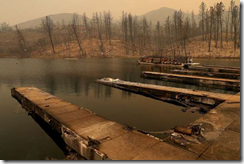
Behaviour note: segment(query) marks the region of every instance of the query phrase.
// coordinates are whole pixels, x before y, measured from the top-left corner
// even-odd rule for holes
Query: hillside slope
[[[166,20],[168,16],[170,16],[172,20],[172,17],[175,11],[177,11],[177,10],[165,7],[161,7],[163,8],[160,8],[156,10],[151,11],[139,17],[146,17],[150,22],[151,20],[153,24],[157,23],[157,21],[160,21],[161,23],[165,21]],[[185,19],[188,16],[191,20],[191,13],[187,13],[183,12],[183,15]],[[195,18],[196,22],[198,20],[198,16],[196,15],[195,14]]]
[[[55,24],[58,22],[61,24],[64,20],[65,23],[67,23],[72,20],[73,14],[74,13],[62,13],[58,14],[48,15],[53,20]],[[40,26],[41,22],[41,20],[45,18],[45,17],[46,16],[35,19],[31,20],[18,24],[19,28],[23,29],[30,28],[35,28]],[[79,15],[80,17],[82,16],[80,15]]]
[[[173,12],[174,14],[175,9],[167,8],[168,7],[163,7],[156,10],[151,11],[143,15],[137,17],[141,18],[144,17],[145,17],[154,24],[158,22],[156,21],[160,21],[162,24],[165,20],[169,15],[172,19]],[[66,23],[70,22],[72,20],[73,14],[74,13],[59,13],[61,14],[57,14],[49,15],[50,17],[54,22],[55,23],[59,22],[61,25],[63,21]],[[31,28],[35,28],[40,26],[41,22],[41,20],[45,18],[45,17],[46,16],[42,17],[24,22],[18,24],[19,28],[24,29]],[[183,13],[185,19],[188,15],[188,17],[191,18],[191,13]],[[196,14],[195,17],[196,21],[198,21],[198,17]],[[115,22],[119,21],[121,20],[114,19]],[[80,17],[82,16],[80,15],[79,15]]]

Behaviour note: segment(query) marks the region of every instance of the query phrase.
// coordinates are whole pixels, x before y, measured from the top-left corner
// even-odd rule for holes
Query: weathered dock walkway
[[[188,105],[191,106],[201,106],[205,108],[209,108],[210,109],[215,107],[226,100],[232,97],[234,95],[217,93],[210,92],[193,90],[189,89],[171,87],[148,84],[137,83],[135,82],[130,82],[117,79],[108,78],[104,78],[96,81],[98,83],[114,87],[120,89],[132,92],[153,98],[171,103],[178,105],[181,105],[187,107]]]
[[[27,112],[38,115],[40,117],[51,126],[54,130],[58,131],[66,144],[71,148],[87,159],[102,160],[141,160],[145,158],[140,154],[154,154],[147,160],[192,160],[197,159],[197,155],[166,143],[161,140],[149,135],[146,135],[130,128],[109,120],[97,115],[86,109],[74,105],[42,91],[36,88],[30,87],[25,87],[21,88],[15,88],[11,90],[12,96],[16,98],[26,110]]]
[[[191,129],[191,134],[185,134],[174,132],[167,138],[163,141],[168,143],[193,153],[198,155],[197,160],[240,160],[240,148],[241,144],[240,139],[240,93],[233,95],[218,94],[209,92],[204,92],[207,97],[213,96],[213,97],[217,96],[225,101],[213,109],[203,116],[187,126],[188,130]],[[121,89],[119,85],[130,85],[128,90],[134,92],[133,87],[140,86],[140,84],[131,82],[127,82],[116,80],[114,82],[108,78],[107,78],[96,81],[102,84],[109,85]],[[141,88],[155,89],[155,88],[159,89],[162,88],[162,92],[164,92],[164,87],[160,86],[150,85],[146,85]],[[150,158],[154,154],[140,154],[145,160]],[[183,89],[179,89],[179,93],[184,90],[187,92],[198,94],[199,91],[193,91]],[[171,87],[168,89],[172,90],[173,88]]]
[[[240,74],[227,73],[211,72],[198,71],[190,70],[173,70],[171,71],[175,74],[189,75],[198,76],[202,76],[216,78],[220,78],[235,79],[240,79]]]
[[[200,135],[198,134],[189,136],[184,134],[172,133],[170,137],[168,137],[165,141],[174,145],[181,147],[186,150],[195,154],[199,155],[198,160],[240,160],[241,158],[240,149],[241,145],[240,122],[241,124],[240,117],[241,113],[240,112],[240,92],[218,106],[189,125],[189,126],[200,125],[201,129],[200,130]],[[176,142],[180,140],[182,142]]]
[[[146,65],[157,66],[166,67],[177,68],[181,68],[185,65],[181,64],[171,64],[157,63],[143,62],[136,62],[140,65]]]
[[[219,66],[220,67],[214,66],[192,66],[187,69],[201,71],[212,72],[216,72],[229,73],[240,74],[240,69],[238,68],[239,69],[231,67],[227,67]]]
[[[217,78],[206,77],[198,76],[187,75],[175,74],[164,73],[156,72],[151,72],[146,71],[142,72],[141,76],[146,78],[163,80],[168,81],[175,82],[179,82],[187,84],[192,84],[202,86],[212,86],[216,88],[232,90],[239,91],[240,89],[240,80],[231,79]]]
[[[115,122],[106,119],[84,108],[79,107],[58,98],[33,87],[24,87],[20,88],[13,88],[11,91],[12,96],[17,99],[28,113],[37,115],[52,127],[56,131],[60,134],[64,141],[68,146],[87,159],[104,160],[193,160],[216,159],[221,160],[225,159],[240,160],[240,131],[238,125],[240,129],[240,124],[238,121],[238,116],[240,116],[240,95],[234,95],[228,98],[225,105],[222,105],[201,118],[195,121],[194,124],[204,124],[204,130],[200,135],[204,138],[195,143],[191,142],[186,146],[183,147],[171,142],[172,137],[176,136],[176,133],[172,134],[170,139],[165,142],[155,137],[141,133],[129,127],[123,126]],[[188,136],[188,138],[195,137],[193,136]]]
[[[231,69],[235,69],[240,70],[240,67],[228,66],[212,65],[203,65],[201,66],[206,67],[219,68]]]

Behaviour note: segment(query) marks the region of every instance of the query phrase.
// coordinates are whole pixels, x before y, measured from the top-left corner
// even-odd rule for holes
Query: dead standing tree
[[[172,49],[171,34],[171,26],[170,17],[168,16],[165,22],[165,29],[166,33],[167,37],[166,35],[167,39],[168,43],[167,43],[171,48]]]
[[[183,28],[183,14],[181,10],[179,11],[178,12],[177,17],[178,31],[178,35],[181,36],[182,36]],[[181,43],[182,50],[183,51],[184,47],[183,43],[184,44],[182,39],[182,42],[181,41],[181,39],[179,39],[180,45]]]
[[[187,17],[184,23],[182,31],[182,35],[183,47],[185,54],[185,59],[187,64],[188,62],[188,57],[186,47],[186,43],[188,38],[190,34],[189,29],[190,31],[190,22],[188,17]]]
[[[218,3],[217,2],[216,9],[216,17],[217,29],[217,33],[216,38],[217,36],[216,41],[217,39],[215,47],[217,48],[218,44],[219,36],[219,29],[220,31],[220,35],[221,39],[220,37],[221,43],[221,48],[223,48],[223,43],[222,30],[223,32],[222,27],[222,17],[224,10],[224,6],[222,2]]]
[[[129,55],[129,44],[128,40],[129,42],[128,35],[128,18],[127,13],[124,13],[123,11],[122,16],[122,28],[124,43],[125,47],[126,55]]]
[[[135,44],[134,40],[133,25],[133,17],[131,13],[128,15],[129,28],[130,40],[130,41],[133,52],[134,55],[135,52]]]
[[[226,22],[226,33],[225,40],[228,45],[228,37],[229,27],[229,23],[230,11],[230,7],[229,7],[227,16],[226,17],[225,24]]]
[[[159,20],[156,25],[156,37],[157,49],[160,50],[162,45],[161,36],[161,26]],[[160,55],[162,55],[161,53]]]
[[[101,12],[99,17],[98,13],[96,13],[95,17],[97,29],[98,37],[100,41],[100,51],[101,51],[103,55],[107,55],[105,53],[103,41],[102,36],[102,25],[101,16]]]
[[[191,20],[191,36],[192,38],[196,35],[197,27],[195,19],[195,15],[193,11],[192,10],[192,14],[190,15],[192,15]]]
[[[201,24],[201,30],[202,40],[206,39],[204,37],[205,27],[204,29],[205,20],[204,22],[205,17],[205,13],[206,5],[204,2],[202,2],[199,8],[199,14],[201,18],[201,22],[200,20]]]
[[[113,19],[111,15],[110,11],[106,12],[104,12],[104,16],[103,14],[104,18],[104,22],[105,28],[106,39],[109,40],[109,44],[111,45],[112,31],[112,19]]]
[[[231,18],[231,26],[230,27],[231,39],[233,39],[233,33],[234,19],[234,15],[233,11],[234,13],[235,1],[231,0],[230,4]]]
[[[233,19],[234,33],[234,47],[235,51],[237,47],[237,33],[238,19],[239,11],[238,13],[238,8],[236,5],[233,9]]]
[[[208,51],[210,52],[211,50],[211,46],[212,32],[214,20],[214,15],[215,17],[214,12],[215,14],[215,8],[214,7],[210,7],[210,17],[209,21],[210,21],[209,36],[209,47]]]
[[[53,36],[54,24],[52,20],[49,16],[46,16],[46,19],[42,19],[42,26],[43,30],[47,33],[50,40],[50,41],[52,48],[54,54],[55,54],[55,50],[53,40]]]
[[[210,26],[209,28],[210,24],[209,21],[210,23],[210,15],[209,17],[210,12],[207,8],[205,15],[205,23],[206,29],[205,27],[206,31],[206,38],[205,36],[206,40],[207,43],[209,39],[209,35],[208,35],[210,32],[210,28],[209,30]]]
[[[16,30],[18,39],[21,45],[23,45],[23,50],[26,52],[28,52],[27,47],[26,41],[22,33],[19,29],[17,25],[15,26]]]
[[[72,30],[78,45],[80,50],[80,56],[83,55],[84,55],[83,49],[82,48],[82,44],[80,36],[80,27],[78,14],[74,13],[71,25]]]
[[[88,36],[90,39],[90,33],[88,21],[86,14],[85,12],[82,17],[84,28],[85,26],[85,35],[86,39]]]
[[[175,42],[177,45],[178,48],[180,46],[177,44],[178,38],[178,26],[177,28],[178,24],[178,13],[176,10],[173,15],[173,18],[174,30]]]
[[[139,41],[138,37],[139,33],[139,28],[138,17],[136,16],[134,16],[133,21],[133,41],[134,45],[133,46],[133,52],[134,54],[137,50],[137,46]]]

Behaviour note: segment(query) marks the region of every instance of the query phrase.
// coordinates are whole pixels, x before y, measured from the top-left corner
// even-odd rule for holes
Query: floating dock
[[[65,143],[72,149],[87,159],[102,160],[202,160],[206,159],[210,160],[214,159],[221,160],[225,159],[234,160],[240,160],[240,95],[234,95],[229,97],[226,102],[194,122],[194,124],[203,125],[204,129],[199,135],[183,136],[185,140],[179,141],[177,138],[178,133],[174,133],[164,141],[150,135],[142,133],[130,127],[121,125],[115,122],[106,119],[84,108],[76,106],[33,87],[22,87],[20,88],[13,88],[11,91],[12,96],[17,99],[24,109],[31,115],[36,115],[44,121],[55,131],[59,133]],[[194,142],[195,137],[201,137]]]
[[[130,82],[117,79],[108,78],[104,78],[96,81],[98,83],[114,87],[120,89],[143,95],[153,98],[168,102],[179,105],[183,105],[197,106],[202,105],[209,108],[212,108],[218,105],[233,96],[234,95],[216,93],[203,91],[199,91],[187,89],[171,87],[148,84],[145,84],[133,82]]]
[[[214,66],[192,66],[187,69],[200,71],[211,72],[216,72],[225,73],[229,73],[240,74],[240,69],[236,69],[236,66],[235,68],[231,67],[233,68],[224,67],[218,66],[220,67]]]
[[[240,74],[227,73],[211,72],[198,71],[190,70],[173,70],[170,72],[173,72],[175,74],[190,75],[197,76],[202,76],[216,78],[222,78],[233,79],[237,79],[239,80],[240,78]]]
[[[206,95],[206,97],[214,97],[216,96],[225,101],[219,105],[186,127],[188,132],[190,129],[190,134],[183,134],[187,131],[181,131],[184,133],[174,132],[167,138],[163,141],[170,144],[188,151],[198,155],[197,160],[240,160],[240,149],[241,143],[240,136],[240,93],[233,95],[218,94],[209,92],[204,92],[200,91],[200,95]],[[115,87],[121,89],[128,85],[128,91],[134,92],[136,87],[140,86],[139,90],[146,88],[153,92],[153,90],[157,88],[159,93],[165,91],[164,87],[160,86],[150,85],[140,85],[139,83],[127,82],[114,79],[115,81],[109,78],[97,80],[98,84],[99,83]],[[191,93],[194,98],[194,92],[199,95],[198,91],[189,90],[177,88],[179,92]],[[142,154],[146,160],[154,154]],[[168,89],[173,90],[170,86]]]
[[[188,84],[192,84],[202,86],[209,86],[221,89],[224,89],[238,91],[240,90],[240,80],[231,79],[217,78],[206,77],[198,76],[184,75],[178,74],[174,74],[155,72],[151,72],[146,71],[142,72],[141,76],[145,78],[156,79],[168,81],[173,82],[178,82]]]
[[[21,88],[15,88],[11,90],[12,96],[19,101],[24,109],[30,114],[36,114],[52,127],[56,131],[60,134],[66,144],[72,149],[87,159],[100,160],[143,160],[145,157],[141,154],[154,154],[147,160],[192,160],[197,159],[197,155],[166,143],[159,139],[150,135],[147,135],[132,129],[129,127],[123,126],[118,123],[108,120],[84,108],[79,107],[58,98],[33,87],[25,87]]]
[[[210,65],[201,65],[205,67],[219,68],[233,69],[241,70],[240,69],[240,67],[226,66]]]
[[[184,67],[184,64],[174,64],[170,63],[166,64],[162,63],[158,63],[144,62],[138,62],[140,61],[136,62],[140,65],[148,65],[155,66],[170,67],[180,68]]]
[[[166,139],[165,142],[175,145],[195,154],[198,154],[199,156],[198,160],[241,160],[240,153],[241,142],[240,125],[241,121],[240,120],[241,113],[240,112],[240,92],[218,106],[207,113],[195,121],[188,125],[188,127],[193,127],[196,125],[200,125],[199,129],[197,129],[195,134],[189,135],[178,133],[172,133],[171,136]]]

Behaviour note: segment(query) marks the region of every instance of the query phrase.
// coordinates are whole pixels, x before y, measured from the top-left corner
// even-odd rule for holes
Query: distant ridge
[[[140,16],[141,17],[145,17],[148,19],[146,20],[152,21],[153,24],[156,24],[159,20],[162,24],[166,20],[169,15],[172,20],[173,13],[179,10],[177,10],[170,8],[165,7],[161,7],[161,8],[151,11],[145,14]],[[187,13],[183,12],[184,19],[188,16],[191,20],[191,13]],[[198,20],[198,16],[196,15],[195,14],[195,18],[196,22]]]
[[[56,14],[48,15],[54,22],[55,23],[59,22],[61,25],[63,21],[66,23],[67,23],[72,20],[73,14],[74,13],[59,13],[61,14]],[[45,18],[47,16],[43,16],[45,17],[41,17],[36,19],[30,20],[22,23],[16,24],[20,27],[19,28],[23,29],[30,28],[35,28],[40,26],[41,22],[41,20]]]
[[[175,10],[176,12],[177,10],[165,7],[161,7],[161,8],[154,10],[151,11],[143,15],[137,17],[141,18],[144,17],[145,17],[149,20],[147,21],[152,21],[153,24],[156,24],[158,20],[159,21],[163,24],[169,15],[170,16],[172,20],[172,16]],[[73,13],[59,13],[61,14],[56,14],[48,15],[54,22],[55,23],[59,22],[61,25],[63,21],[66,23],[67,23],[71,21],[73,16]],[[46,16],[42,17],[24,22],[17,24],[21,29],[31,28],[35,28],[40,26],[41,22],[41,20],[45,18],[45,17]],[[187,13],[183,12],[184,18],[184,19],[188,16],[191,20],[191,13]],[[195,15],[195,20],[198,21],[198,17],[199,16]],[[119,20],[115,20],[116,22]],[[79,15],[80,17],[82,16],[80,15]]]
[[[157,21],[160,21],[161,22],[166,20],[168,16],[169,16],[173,15],[174,11],[175,11],[177,10],[165,7],[161,7],[161,8],[154,10],[151,11],[141,16],[141,17],[145,17],[150,21],[152,21],[152,23],[157,23]]]

